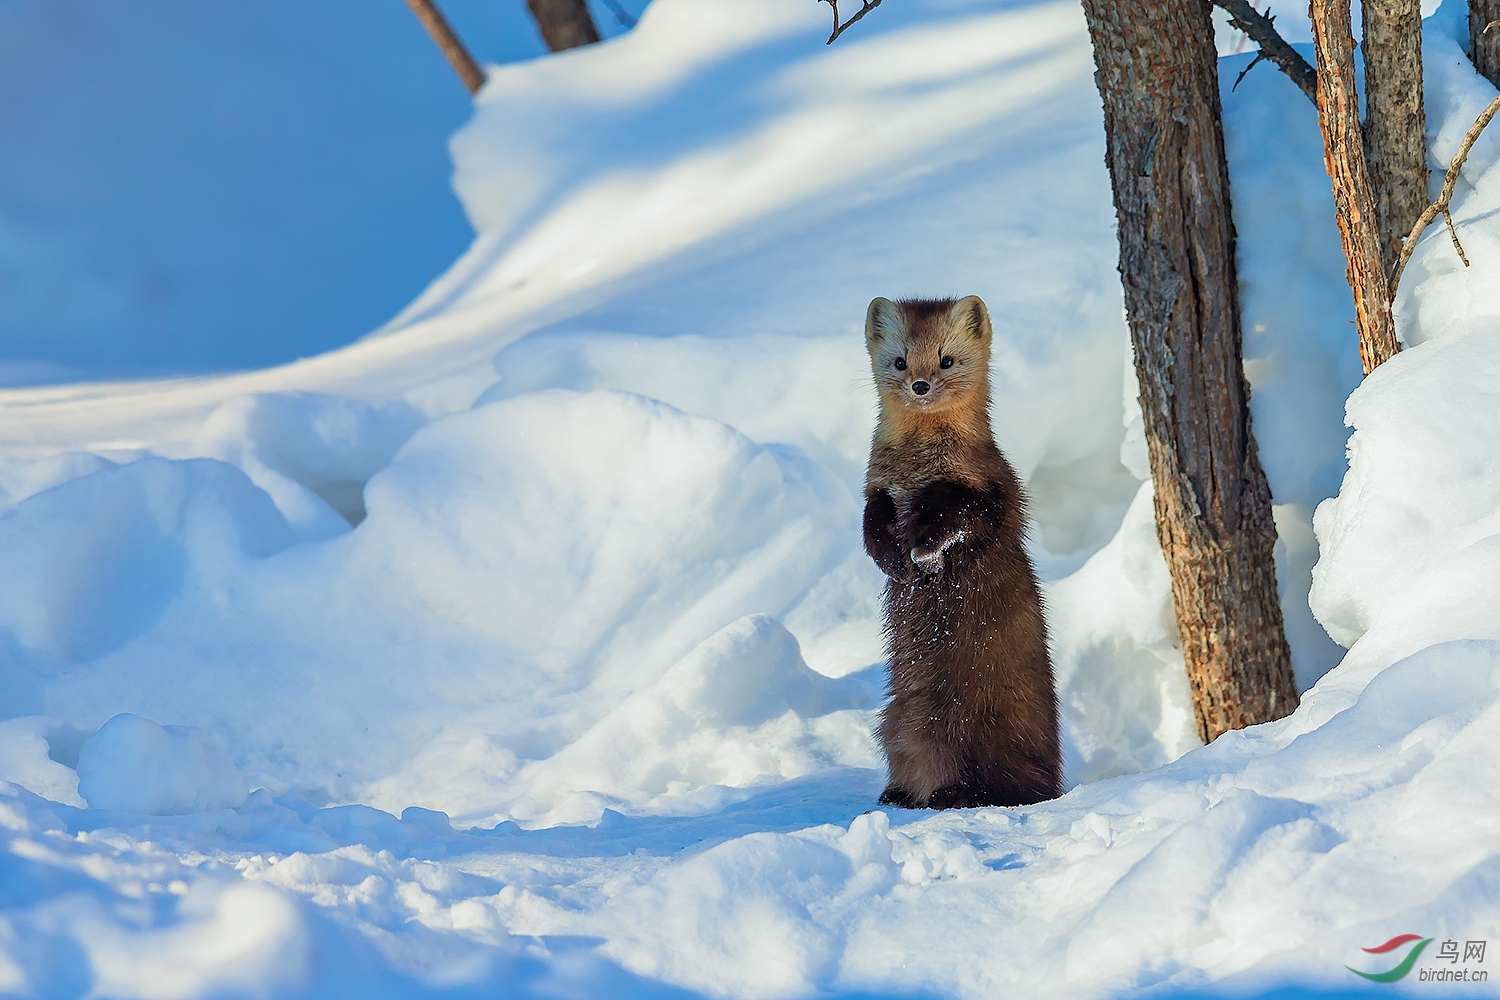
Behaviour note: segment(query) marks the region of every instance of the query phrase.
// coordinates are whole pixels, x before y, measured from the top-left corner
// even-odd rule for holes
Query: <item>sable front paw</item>
[[[897,536],[897,510],[893,499],[888,492],[881,490],[872,493],[867,499],[863,528],[865,549],[884,573],[888,576],[899,579],[910,574],[911,568],[902,557],[903,547]]]
[[[942,567],[944,556],[950,548],[963,542],[966,537],[965,531],[958,531],[937,542],[913,547],[909,553],[913,563],[927,572],[938,572]]]

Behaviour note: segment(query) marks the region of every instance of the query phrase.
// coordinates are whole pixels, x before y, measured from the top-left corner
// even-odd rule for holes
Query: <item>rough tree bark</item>
[[[1339,229],[1347,262],[1346,276],[1353,293],[1362,364],[1367,375],[1398,351],[1375,200],[1365,158],[1355,79],[1349,0],[1311,0],[1311,10],[1314,41],[1317,54],[1318,109],[1325,148],[1325,166],[1331,178]]]
[[[1276,537],[1269,490],[1252,437],[1248,385],[1243,375],[1233,228],[1209,4],[1196,0],[1083,0],[1096,56],[1096,81],[1104,103],[1107,155],[1118,219],[1120,263],[1155,492],[1157,532],[1170,569],[1176,615],[1200,733],[1206,742],[1229,730],[1291,713],[1298,702],[1277,594],[1273,550]]]
[[[1363,135],[1375,205],[1384,271],[1389,276],[1400,255],[1402,240],[1429,203],[1421,49],[1421,0],[1364,0],[1362,7],[1366,119]]]
[[[550,51],[555,52],[600,41],[601,36],[584,0],[527,0],[528,7]]]
[[[440,49],[471,95],[477,93],[485,81],[485,75],[432,0],[407,0],[408,5],[416,15]]]
[[[1496,86],[1500,88],[1500,24],[1491,29],[1489,26],[1500,20],[1500,0],[1469,0],[1470,56],[1477,70]]]

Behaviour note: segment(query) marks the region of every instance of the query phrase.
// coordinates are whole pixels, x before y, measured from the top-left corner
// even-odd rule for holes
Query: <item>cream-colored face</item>
[[[884,403],[913,411],[937,413],[957,405],[974,405],[976,394],[987,394],[990,326],[983,303],[976,295],[951,303],[896,303],[880,297],[872,302],[867,315],[866,340],[876,386]]]

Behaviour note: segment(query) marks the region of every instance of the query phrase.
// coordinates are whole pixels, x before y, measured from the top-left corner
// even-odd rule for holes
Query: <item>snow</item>
[[[1399,656],[1447,637],[1497,638],[1493,604],[1480,596],[1494,593],[1500,564],[1495,537],[1500,500],[1500,473],[1491,443],[1500,429],[1495,380],[1500,374],[1497,331],[1493,324],[1459,338],[1434,341],[1402,355],[1400,365],[1372,376],[1349,401],[1349,414],[1356,431],[1350,445],[1353,463],[1338,496],[1318,507],[1318,534],[1329,554],[1314,570],[1313,608],[1332,636],[1352,647],[1372,646]]]
[[[230,757],[200,729],[184,726],[163,727],[138,716],[123,713],[114,717],[83,743],[77,760],[78,792],[90,808],[158,815],[178,815],[240,807],[249,796],[245,783]]]
[[[1266,66],[1226,93],[1248,56],[1222,60],[1254,427],[1276,503],[1278,579],[1303,703],[1293,717],[1198,745],[1159,545],[1129,362],[1092,58],[1076,4],[1033,0],[931,0],[881,7],[829,48],[824,8],[801,0],[656,0],[636,30],[605,45],[496,69],[453,147],[457,190],[479,236],[454,267],[385,327],[354,345],[285,366],[216,377],[8,389],[0,403],[0,993],[28,996],[1092,996],[1350,989],[1365,947],[1404,932],[1480,939],[1500,918],[1496,744],[1500,733],[1495,436],[1500,260],[1493,230],[1494,148],[1477,149],[1454,209],[1473,267],[1463,268],[1441,228],[1420,244],[1396,303],[1405,351],[1363,382],[1312,105]],[[882,694],[878,573],[861,550],[859,493],[874,408],[858,327],[873,294],[983,294],[993,318],[996,435],[1032,492],[1063,720],[1068,795],[1033,807],[924,813],[876,808],[884,774],[870,732]],[[1429,140],[1439,162],[1494,92],[1462,61],[1448,4],[1428,19]]]

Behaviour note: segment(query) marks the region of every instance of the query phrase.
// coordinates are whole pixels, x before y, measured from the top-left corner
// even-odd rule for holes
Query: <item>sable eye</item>
[[[954,363],[954,359],[951,357],[943,357],[940,362],[940,367],[944,369],[948,369],[952,367]]]
[[[906,360],[902,357],[897,357],[894,362],[895,370],[902,371],[906,370],[907,366]]]

